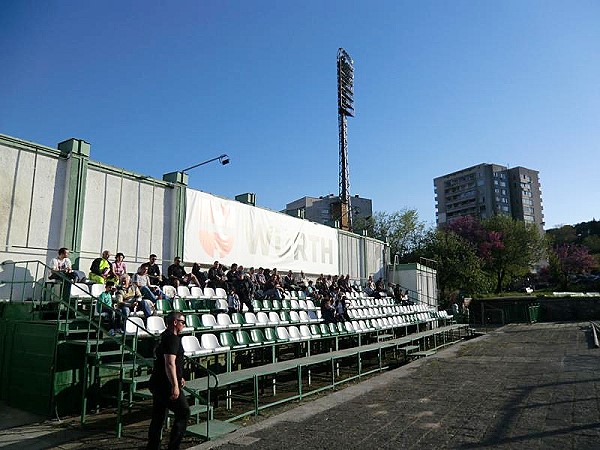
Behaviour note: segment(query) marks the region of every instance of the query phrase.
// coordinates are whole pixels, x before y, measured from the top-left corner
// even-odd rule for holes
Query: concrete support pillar
[[[186,213],[186,192],[188,181],[188,175],[183,172],[171,172],[163,175],[163,180],[174,184],[173,185],[172,207],[171,216],[167,219],[171,224],[171,245],[172,253],[170,260],[175,256],[180,256],[183,260],[184,242],[184,236]]]
[[[85,201],[87,172],[88,168],[90,153],[90,144],[80,139],[71,138],[58,144],[57,147],[67,159],[67,167],[66,182],[64,198],[63,217],[61,233],[63,245],[71,250],[71,259],[75,268],[79,268],[79,261],[81,249],[83,216]]]

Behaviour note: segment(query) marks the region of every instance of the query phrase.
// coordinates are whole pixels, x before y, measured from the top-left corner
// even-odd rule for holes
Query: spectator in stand
[[[144,264],[139,267],[137,272],[134,276],[132,281],[139,289],[141,293],[143,298],[149,300],[154,304],[156,304],[156,301],[163,298],[169,298],[157,287],[153,287],[147,274],[149,268]]]
[[[266,282],[266,278],[264,273],[264,269],[260,266],[256,274],[255,293],[256,297],[261,299],[264,297],[264,293]]]
[[[131,311],[136,311],[139,309],[143,311],[146,318],[153,314],[153,306],[151,301],[142,298],[141,292],[137,285],[133,284],[130,275],[126,274],[121,277],[120,284],[117,289],[115,298],[116,300],[116,305],[121,311],[124,318],[128,317]],[[122,329],[125,330],[125,320],[122,323]]]
[[[256,272],[254,267],[250,267],[248,273],[250,280],[255,287],[256,288],[258,284],[257,276],[257,272]]]
[[[92,282],[100,284],[104,284],[108,281],[113,282],[113,286],[118,281],[116,277],[112,270],[112,266],[109,260],[110,256],[110,252],[108,250],[104,250],[101,257],[94,259],[92,263],[90,268],[90,272],[88,278]]]
[[[118,252],[115,256],[115,260],[112,264],[112,270],[114,275],[120,280],[122,276],[122,275],[127,274],[127,268],[125,263],[124,262],[124,254],[120,252]]]
[[[238,283],[236,288],[236,292],[238,296],[241,303],[245,304],[250,312],[254,313],[254,308],[252,304],[252,300],[254,299],[255,292],[255,288],[252,282],[249,274],[244,274],[241,279]]]
[[[327,290],[327,288],[325,278],[323,274],[321,274],[317,279],[315,283],[315,288],[317,289],[321,296],[325,294]]]
[[[344,291],[348,293],[352,292],[352,288],[351,283],[350,276],[348,273],[345,278],[345,283],[344,281],[345,288],[346,290]]]
[[[393,284],[388,284],[387,288],[385,289],[385,293],[387,297],[393,298],[394,296]]]
[[[102,317],[106,317],[108,322],[109,329],[109,333],[112,337],[116,333],[115,326],[115,311],[113,308],[113,294],[115,290],[115,285],[113,281],[109,280],[105,284],[105,291],[101,293],[98,297],[97,303],[96,305],[97,311]]]
[[[403,295],[402,296],[402,300],[403,304],[409,304],[410,302],[409,291],[407,290],[409,289],[405,290]]]
[[[230,314],[234,313],[242,311],[241,310],[241,306],[240,299],[238,295],[235,290],[232,287],[228,289],[227,297],[228,309],[228,313]]]
[[[290,269],[284,277],[283,282],[284,289],[288,290],[289,291],[297,291],[298,289],[295,278],[292,271]]]
[[[272,298],[280,300],[283,299],[283,295],[284,291],[282,287],[279,283],[277,279],[277,275],[275,273],[266,281],[264,295],[267,298]]]
[[[192,267],[192,273],[200,283],[200,286],[203,290],[206,286],[207,276],[205,271],[202,271],[200,264],[196,263],[194,263]]]
[[[157,258],[156,254],[151,254],[149,257],[149,262],[145,263],[148,269],[148,276],[152,285],[159,286],[163,286],[165,283],[164,279],[161,274],[160,266],[156,262]]]
[[[239,265],[236,272],[236,279],[240,282],[243,278],[245,274],[244,266],[240,265]]]
[[[315,300],[319,300],[320,299],[320,295],[317,290],[314,286],[312,280],[309,280],[306,288],[305,291],[306,296]]]
[[[349,318],[347,314],[346,296],[345,295],[341,295],[338,299],[335,304],[335,317],[337,322],[344,322],[350,319]]]
[[[330,290],[332,285],[333,285],[333,280],[331,275],[328,275],[325,279],[325,284],[326,288],[328,291]]]
[[[366,294],[371,297],[372,296],[374,296],[375,291],[376,287],[372,276],[369,276],[368,279],[365,289]]]
[[[329,296],[325,296],[321,303],[321,313],[323,321],[327,324],[330,323],[335,323],[335,309],[332,300]]]
[[[401,287],[399,283],[398,283],[393,286],[393,294],[394,302],[398,304],[401,304],[402,300],[402,297],[403,293]]]
[[[58,250],[58,256],[50,261],[50,266],[51,270],[48,278],[51,280],[61,280],[61,274],[73,282],[77,282],[78,280],[77,274],[73,271],[72,266],[71,260],[69,258],[69,250],[63,247]]]
[[[299,290],[306,290],[306,289],[308,285],[308,280],[304,272],[301,270],[297,283]]]
[[[375,284],[375,291],[373,295],[375,298],[379,298],[387,296],[386,295],[386,291],[384,283],[382,278],[379,278]]]
[[[234,287],[238,279],[237,276],[237,271],[238,265],[235,263],[233,263],[230,268],[227,272],[226,275],[228,290]]]
[[[343,276],[339,276],[337,284],[338,286],[342,292],[349,292],[349,286],[348,282],[349,280],[349,276],[348,274],[347,278]]]
[[[214,261],[213,266],[210,267],[208,271],[208,279],[207,286],[213,288],[225,288],[225,282],[226,278],[222,267],[218,261]]]
[[[168,267],[168,276],[170,284],[176,288],[181,285],[186,286],[193,282],[197,286],[201,286],[195,275],[186,272],[184,267],[181,264],[181,258],[177,256],[174,259],[174,263]]]

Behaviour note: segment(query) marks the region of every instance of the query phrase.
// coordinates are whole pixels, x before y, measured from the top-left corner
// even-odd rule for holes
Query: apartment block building
[[[499,214],[508,215],[515,219],[536,224],[542,231],[544,226],[543,210],[540,184],[538,171],[521,167],[508,168],[501,165],[484,163],[435,178],[434,187],[436,206],[436,219],[438,226],[449,223],[463,216],[469,215],[482,219]]]
[[[284,212],[295,217],[303,218],[315,222],[334,227],[339,227],[340,217],[340,197],[329,193],[327,196],[315,197],[306,196],[287,204]],[[354,219],[361,218],[367,218],[373,215],[372,206],[372,200],[355,195],[350,198],[353,217]]]

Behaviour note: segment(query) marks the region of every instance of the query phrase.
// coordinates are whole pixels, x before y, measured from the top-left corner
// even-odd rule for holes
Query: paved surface
[[[587,324],[559,324],[509,325],[482,337],[451,347],[432,356],[315,400],[241,429],[222,440],[196,445],[195,450],[212,448],[225,449],[255,448],[268,449],[311,449],[438,448],[600,449],[600,349],[593,348]],[[100,419],[82,430],[75,418],[58,424],[54,421],[39,422],[38,418],[28,418],[36,423],[15,427],[27,419],[21,418],[0,430],[0,449],[62,448],[106,448],[135,449],[144,447],[147,421],[125,426],[124,439],[116,440],[112,431],[113,419]],[[13,415],[0,405],[0,425]],[[189,438],[184,442],[188,448],[196,442]]]
[[[353,449],[394,448],[439,448],[600,449],[600,349],[592,349],[587,324],[536,324],[532,325],[509,325],[483,337],[443,351],[438,354],[310,403],[228,436],[227,440],[199,445],[195,449],[213,448],[310,449],[340,448]]]

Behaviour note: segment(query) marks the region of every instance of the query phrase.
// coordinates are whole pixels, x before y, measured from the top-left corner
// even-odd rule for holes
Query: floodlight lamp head
[[[228,155],[224,154],[219,157],[219,161],[221,164],[222,165],[226,165],[230,163],[230,159],[229,159]]]

